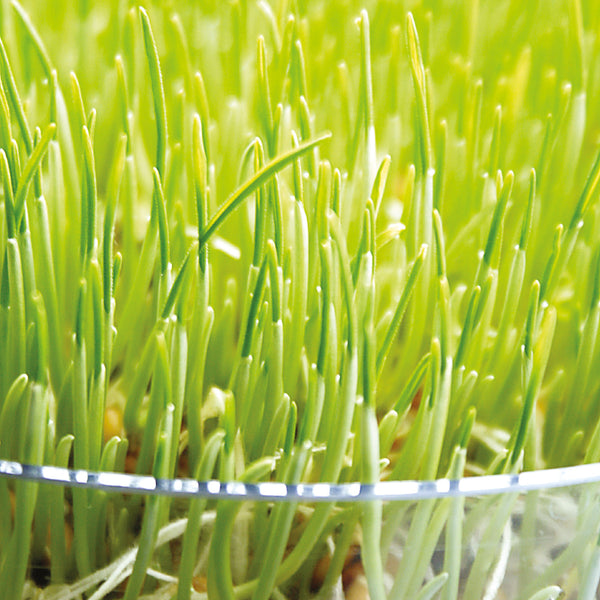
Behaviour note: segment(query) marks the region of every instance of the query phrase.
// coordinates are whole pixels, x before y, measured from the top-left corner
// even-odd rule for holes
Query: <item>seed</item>
[[[192,586],[196,592],[202,593],[207,591],[207,580],[205,576],[194,576],[192,580]]]
[[[346,590],[345,594],[346,600],[368,600],[370,599],[367,582],[366,578],[364,574],[360,574],[355,578],[351,584]]]
[[[104,426],[103,431],[104,443],[116,436],[123,436],[124,433],[123,428],[123,415],[121,409],[115,406],[111,406],[106,409],[104,417]]]

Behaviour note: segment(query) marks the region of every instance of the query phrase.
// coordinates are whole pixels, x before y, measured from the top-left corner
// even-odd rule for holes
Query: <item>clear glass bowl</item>
[[[381,597],[395,599],[458,598],[466,600],[580,598],[596,598],[600,571],[600,463],[527,473],[424,482],[410,481],[333,485],[320,483],[288,486],[280,483],[198,482],[189,479],[159,480],[146,476],[78,471],[0,461],[0,485],[14,497],[17,484],[37,496],[23,597],[58,600],[73,598],[177,598],[179,578],[189,582],[189,598],[210,598],[363,599]],[[89,509],[87,533],[96,540],[91,572],[82,576],[76,525],[69,509],[76,494],[85,494]],[[14,501],[12,523],[17,527],[20,512],[27,508]],[[140,579],[140,592],[132,588]]]

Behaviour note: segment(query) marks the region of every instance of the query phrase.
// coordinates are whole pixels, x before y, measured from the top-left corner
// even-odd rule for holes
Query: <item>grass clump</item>
[[[600,179],[600,11],[593,0],[468,3],[372,1],[364,9],[352,2],[159,2],[47,3],[0,1],[0,458],[20,463],[204,480],[332,484],[511,473],[600,461],[599,353],[600,273],[598,186]],[[359,545],[370,598],[491,598],[510,542],[510,516],[517,502],[515,494],[473,509],[464,521],[464,499],[427,500],[414,508],[375,501],[357,505],[217,502],[195,497],[187,506],[159,495],[124,497],[92,489],[40,488],[40,483],[0,479],[0,588],[5,598],[104,598],[120,589],[127,600],[149,594],[157,598],[301,598],[338,593],[350,550]],[[578,534],[527,594],[552,599],[577,556],[582,594],[596,593],[598,520],[589,494],[578,507]],[[391,535],[400,529],[417,548],[388,573]],[[484,542],[460,584],[462,539],[478,530]],[[537,498],[527,498],[523,528],[534,527]],[[445,546],[442,568],[427,571],[437,544]],[[328,560],[328,574],[316,581],[317,561]],[[521,573],[534,560],[524,550]]]

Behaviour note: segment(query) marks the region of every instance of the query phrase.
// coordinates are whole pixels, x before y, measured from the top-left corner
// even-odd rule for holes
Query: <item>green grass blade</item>
[[[250,195],[263,185],[278,172],[297,158],[305,154],[325,140],[329,138],[331,134],[325,134],[310,141],[301,144],[296,148],[292,149],[276,158],[270,162],[261,169],[245,184],[230,196],[219,209],[204,229],[199,239],[200,246],[205,244],[233,211]]]
[[[54,137],[56,130],[56,124],[50,123],[44,130],[40,142],[36,145],[26,163],[21,176],[18,181],[18,187],[15,196],[15,216],[18,223],[21,221],[24,209],[26,195],[30,184],[47,150],[50,143]]]
[[[156,158],[155,165],[162,179],[165,175],[166,165],[166,153],[168,140],[167,119],[166,105],[162,74],[159,60],[158,51],[147,12],[144,8],[139,7],[140,16],[142,27],[145,50],[150,76],[156,124]]]

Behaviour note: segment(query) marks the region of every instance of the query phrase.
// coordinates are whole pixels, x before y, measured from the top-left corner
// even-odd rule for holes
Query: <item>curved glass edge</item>
[[[0,477],[4,477],[74,487],[83,487],[132,494],[146,494],[176,497],[195,497],[218,499],[265,501],[351,502],[380,500],[395,501],[429,499],[462,496],[467,497],[565,487],[588,483],[600,482],[600,463],[589,464],[560,468],[509,474],[470,477],[457,480],[443,479],[428,481],[383,481],[373,484],[352,483],[338,484],[327,483],[297,484],[288,484],[277,482],[245,483],[241,482],[199,481],[185,478],[177,479],[157,479],[150,476],[68,469],[52,466],[40,466],[24,464],[14,461],[0,460]]]

